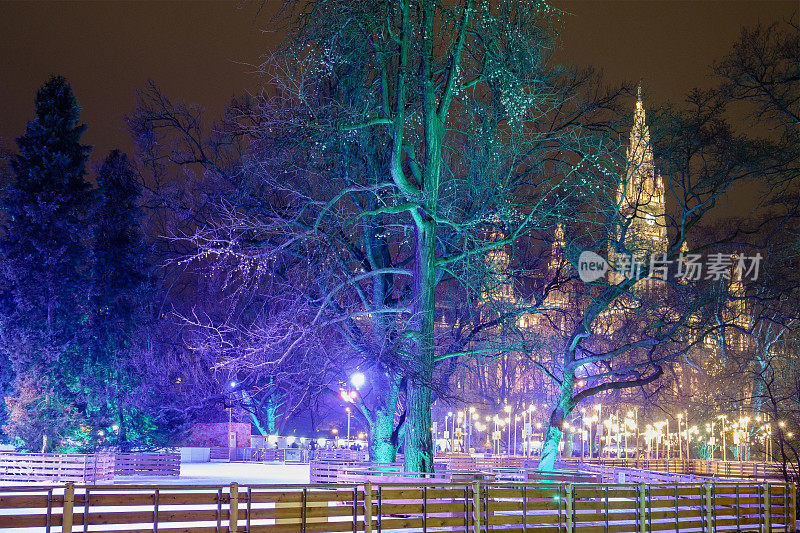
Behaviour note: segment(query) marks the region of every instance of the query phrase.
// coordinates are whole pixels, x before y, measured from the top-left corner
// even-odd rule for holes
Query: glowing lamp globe
[[[351,383],[357,390],[365,384],[365,376],[362,372],[357,372],[351,375],[350,380]]]

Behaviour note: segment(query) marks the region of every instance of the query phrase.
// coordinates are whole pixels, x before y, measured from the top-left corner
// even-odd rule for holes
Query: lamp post
[[[596,443],[597,454],[598,460],[600,457],[600,448],[599,443],[600,441],[599,436],[601,425],[602,416],[601,418],[602,407],[600,403],[593,405],[596,412],[595,417],[595,429],[596,435],[595,435]]]
[[[721,428],[723,444],[723,461],[727,461],[727,454],[726,437],[727,425],[726,427],[727,415],[718,415],[717,418],[721,420],[722,428]]]
[[[714,430],[715,422],[712,420],[711,424],[706,424],[706,431],[710,433],[709,445],[711,446],[710,453],[710,459],[713,460],[714,458],[714,452],[713,447],[716,442],[714,434]]]
[[[627,451],[629,447],[629,442],[631,434],[628,431],[632,431],[636,433],[636,447],[634,457],[638,462],[639,453],[639,449],[638,426],[634,418],[634,412],[629,410],[626,414],[625,424],[626,430],[626,458],[627,456]]]
[[[445,431],[448,435],[448,440],[450,440],[450,450],[452,454],[454,452],[453,441],[453,433],[450,432],[448,424],[448,420],[453,417],[453,413],[452,412],[448,412],[445,419]]]
[[[457,442],[459,444],[458,448],[464,448],[461,445],[461,438],[464,438],[463,427],[464,429],[464,411],[457,411],[456,414],[456,418],[453,422],[453,436],[455,437],[453,441],[453,451],[455,451],[455,446]],[[456,432],[456,422],[458,422],[458,432]]]
[[[351,418],[352,414],[350,406],[346,407],[347,419],[347,435],[348,447],[349,445],[351,430]]]
[[[686,459],[688,460],[691,458],[690,447],[691,432],[688,423],[688,413],[685,413],[685,419],[686,449]]]
[[[230,461],[236,459],[233,456],[234,452],[233,448],[236,444],[234,440],[234,434],[232,426],[232,417],[233,399],[231,398],[230,404],[228,408],[229,417],[228,428],[228,453]],[[233,394],[235,394],[235,390],[237,383],[234,379],[228,383]]]
[[[743,436],[745,440],[743,444],[744,444],[744,450],[740,455],[743,461],[748,461],[750,457],[750,446],[749,423],[751,420],[749,416],[747,416],[742,419],[743,421]]]
[[[580,435],[581,449],[580,456],[582,463],[584,459],[585,437],[585,407],[581,407],[580,412],[580,416],[581,420],[580,425]]]
[[[497,442],[498,420],[499,420],[496,414],[492,419],[493,423],[492,442],[492,453],[495,454],[497,447]]]
[[[468,410],[470,417],[468,432],[467,439],[468,441],[467,450],[468,454],[472,448],[471,443],[471,439],[472,429],[479,417],[476,411],[475,407],[471,406]]]
[[[508,438],[507,450],[507,454],[511,456],[511,415],[512,407],[506,404],[503,409],[507,416],[508,424],[509,426],[507,434]]]
[[[526,442],[525,446],[526,450],[526,457],[531,457],[531,444],[533,433],[533,423],[532,419],[533,413],[536,409],[536,405],[530,404],[526,411],[528,418],[528,423],[525,427],[525,436]]]

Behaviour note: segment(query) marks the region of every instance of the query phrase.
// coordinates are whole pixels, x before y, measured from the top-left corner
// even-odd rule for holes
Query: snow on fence
[[[40,533],[71,533],[75,531],[181,531],[286,533],[293,532],[417,532],[424,531],[477,533],[494,531],[589,532],[643,533],[653,531],[736,531],[797,532],[796,486],[777,483],[634,484],[493,483],[478,482],[463,484],[440,483],[422,486],[371,484],[324,486],[273,485],[133,486],[0,487],[0,530]]]
[[[179,477],[180,473],[181,457],[180,453],[166,452],[159,452],[157,453],[118,453],[114,454],[114,474],[120,476],[133,476],[137,475],[152,476]]]

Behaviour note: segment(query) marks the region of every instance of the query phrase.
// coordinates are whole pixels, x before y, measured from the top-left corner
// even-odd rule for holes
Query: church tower
[[[637,90],[637,99],[634,112],[634,121],[630,136],[626,157],[626,172],[617,194],[617,199],[624,225],[628,225],[625,231],[625,247],[632,255],[649,255],[666,251],[666,227],[663,179],[656,174],[650,134],[642,101],[642,91],[640,85]]]
[[[657,175],[655,167],[650,134],[643,105],[641,86],[638,86],[634,113],[634,119],[626,155],[626,168],[617,191],[617,203],[620,215],[620,224],[616,230],[620,253],[615,252],[612,242],[609,251],[609,258],[613,264],[618,264],[625,255],[637,258],[640,264],[646,265],[651,255],[665,253],[667,243],[667,235],[663,178]],[[618,283],[623,280],[620,275],[612,273],[608,279],[613,283]]]

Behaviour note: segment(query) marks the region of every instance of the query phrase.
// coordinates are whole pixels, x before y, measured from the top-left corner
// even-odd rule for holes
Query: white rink
[[[291,464],[243,462],[213,462],[211,463],[181,463],[181,474],[179,478],[171,477],[141,476],[118,476],[113,480],[113,484],[138,484],[183,485],[228,484],[235,482],[242,484],[308,484],[310,480],[309,464]]]
[[[242,462],[214,462],[210,463],[181,463],[181,477],[139,476],[117,476],[113,480],[97,482],[98,485],[150,485],[213,485],[228,484],[235,482],[242,484],[300,484],[309,483],[310,479],[309,464],[293,464]],[[17,481],[0,482],[0,486],[21,485],[28,484]],[[32,483],[40,485],[64,485],[56,481],[50,483],[38,481]]]
[[[111,481],[102,481],[97,485],[222,485],[237,482],[242,485],[269,484],[301,484],[309,482],[309,464],[270,464],[237,462],[231,463],[215,462],[213,463],[185,463],[181,465],[181,477],[136,476],[120,476]],[[153,506],[115,506],[113,507],[93,507],[94,512],[151,511]],[[170,522],[169,526],[178,530],[183,527],[183,532],[201,526],[212,528],[217,524],[210,522],[196,522],[190,523]],[[1,529],[10,533],[45,533],[45,527],[13,527]],[[42,509],[0,509],[0,515],[33,514],[42,514]],[[31,482],[31,486],[43,487],[37,492],[41,494],[47,486],[56,485],[55,494],[63,494],[63,483],[53,482],[49,483]],[[105,530],[115,530],[120,526],[112,525],[93,525],[92,531],[101,532]],[[30,483],[12,482],[0,482],[0,486],[26,486]],[[124,492],[124,489],[111,489],[111,492]],[[152,528],[150,524],[139,524],[145,528]],[[169,510],[171,506],[164,506],[163,510]],[[73,530],[84,531],[79,527]],[[84,489],[76,489],[79,493]]]

